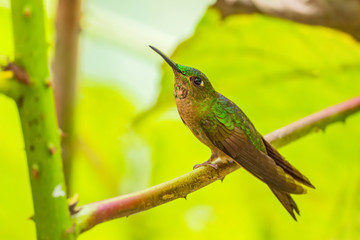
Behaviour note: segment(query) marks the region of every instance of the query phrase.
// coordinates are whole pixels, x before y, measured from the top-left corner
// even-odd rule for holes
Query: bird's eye
[[[199,86],[203,86],[203,81],[198,77],[194,77],[192,80],[195,85]]]

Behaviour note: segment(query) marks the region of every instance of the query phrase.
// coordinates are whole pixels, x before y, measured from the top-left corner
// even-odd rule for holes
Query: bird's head
[[[153,50],[159,54],[168,64],[173,70],[175,77],[175,88],[182,88],[181,92],[185,93],[182,98],[186,98],[190,97],[192,101],[193,100],[198,101],[204,101],[205,99],[209,99],[215,95],[216,93],[207,77],[200,71],[194,68],[177,64],[159,50],[152,46],[150,46]]]

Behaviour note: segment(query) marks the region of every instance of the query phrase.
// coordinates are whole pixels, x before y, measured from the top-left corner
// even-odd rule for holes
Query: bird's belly
[[[214,149],[215,147],[205,133],[201,128],[199,125],[199,128],[195,129],[190,128],[190,129],[193,133],[203,144],[207,145],[210,149]]]
[[[198,114],[198,111],[195,106],[192,105],[192,102],[188,101],[185,99],[178,99],[177,97],[176,102],[178,111],[180,116],[183,121],[189,128],[192,132],[202,143],[206,145],[211,149],[217,148],[212,144],[212,143],[203,130],[200,124],[201,118]]]

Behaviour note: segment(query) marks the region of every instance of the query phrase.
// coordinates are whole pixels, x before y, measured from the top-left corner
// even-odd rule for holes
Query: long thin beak
[[[150,45],[148,46],[151,48],[157,53],[169,64],[172,69],[182,74],[182,73],[175,62],[174,62],[168,57],[166,55],[156,48]]]

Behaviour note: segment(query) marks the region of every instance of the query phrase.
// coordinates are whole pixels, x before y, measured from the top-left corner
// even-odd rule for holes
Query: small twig
[[[13,63],[9,64],[8,62],[6,66],[1,66],[0,68],[4,69],[0,71],[0,93],[8,96],[14,99],[17,99],[18,95],[20,94],[19,87],[22,83],[20,82],[22,81],[16,78],[23,74],[27,75],[25,71],[23,70],[18,71],[14,71],[10,68],[15,68],[18,66]],[[16,72],[18,73],[16,76]]]
[[[221,180],[228,174],[240,167],[235,163],[225,163],[218,158],[214,163],[218,163],[218,171],[206,166],[196,169],[179,177],[141,191],[101,201],[88,204],[81,207],[79,212],[72,216],[76,220],[78,232],[83,232],[90,229],[100,223],[113,219],[131,215],[137,213],[147,210],[179,198],[186,198],[187,195],[217,180]],[[280,146],[283,146],[315,130],[315,127],[324,128],[328,125],[339,120],[343,120],[348,116],[360,110],[360,96],[337,105],[333,106],[311,115],[265,136],[267,140]]]
[[[14,85],[14,74],[12,71],[8,70],[4,71],[0,71],[0,93],[8,96],[10,95],[9,93],[11,89],[12,91],[16,88],[15,87],[11,85]]]
[[[6,71],[10,71],[12,72],[14,77],[18,82],[28,85],[32,84],[31,83],[30,79],[27,73],[23,68],[18,65],[14,63],[10,63],[3,69]]]
[[[10,79],[14,77],[14,72],[10,70],[5,70],[7,71],[0,71],[0,80],[5,80]]]

